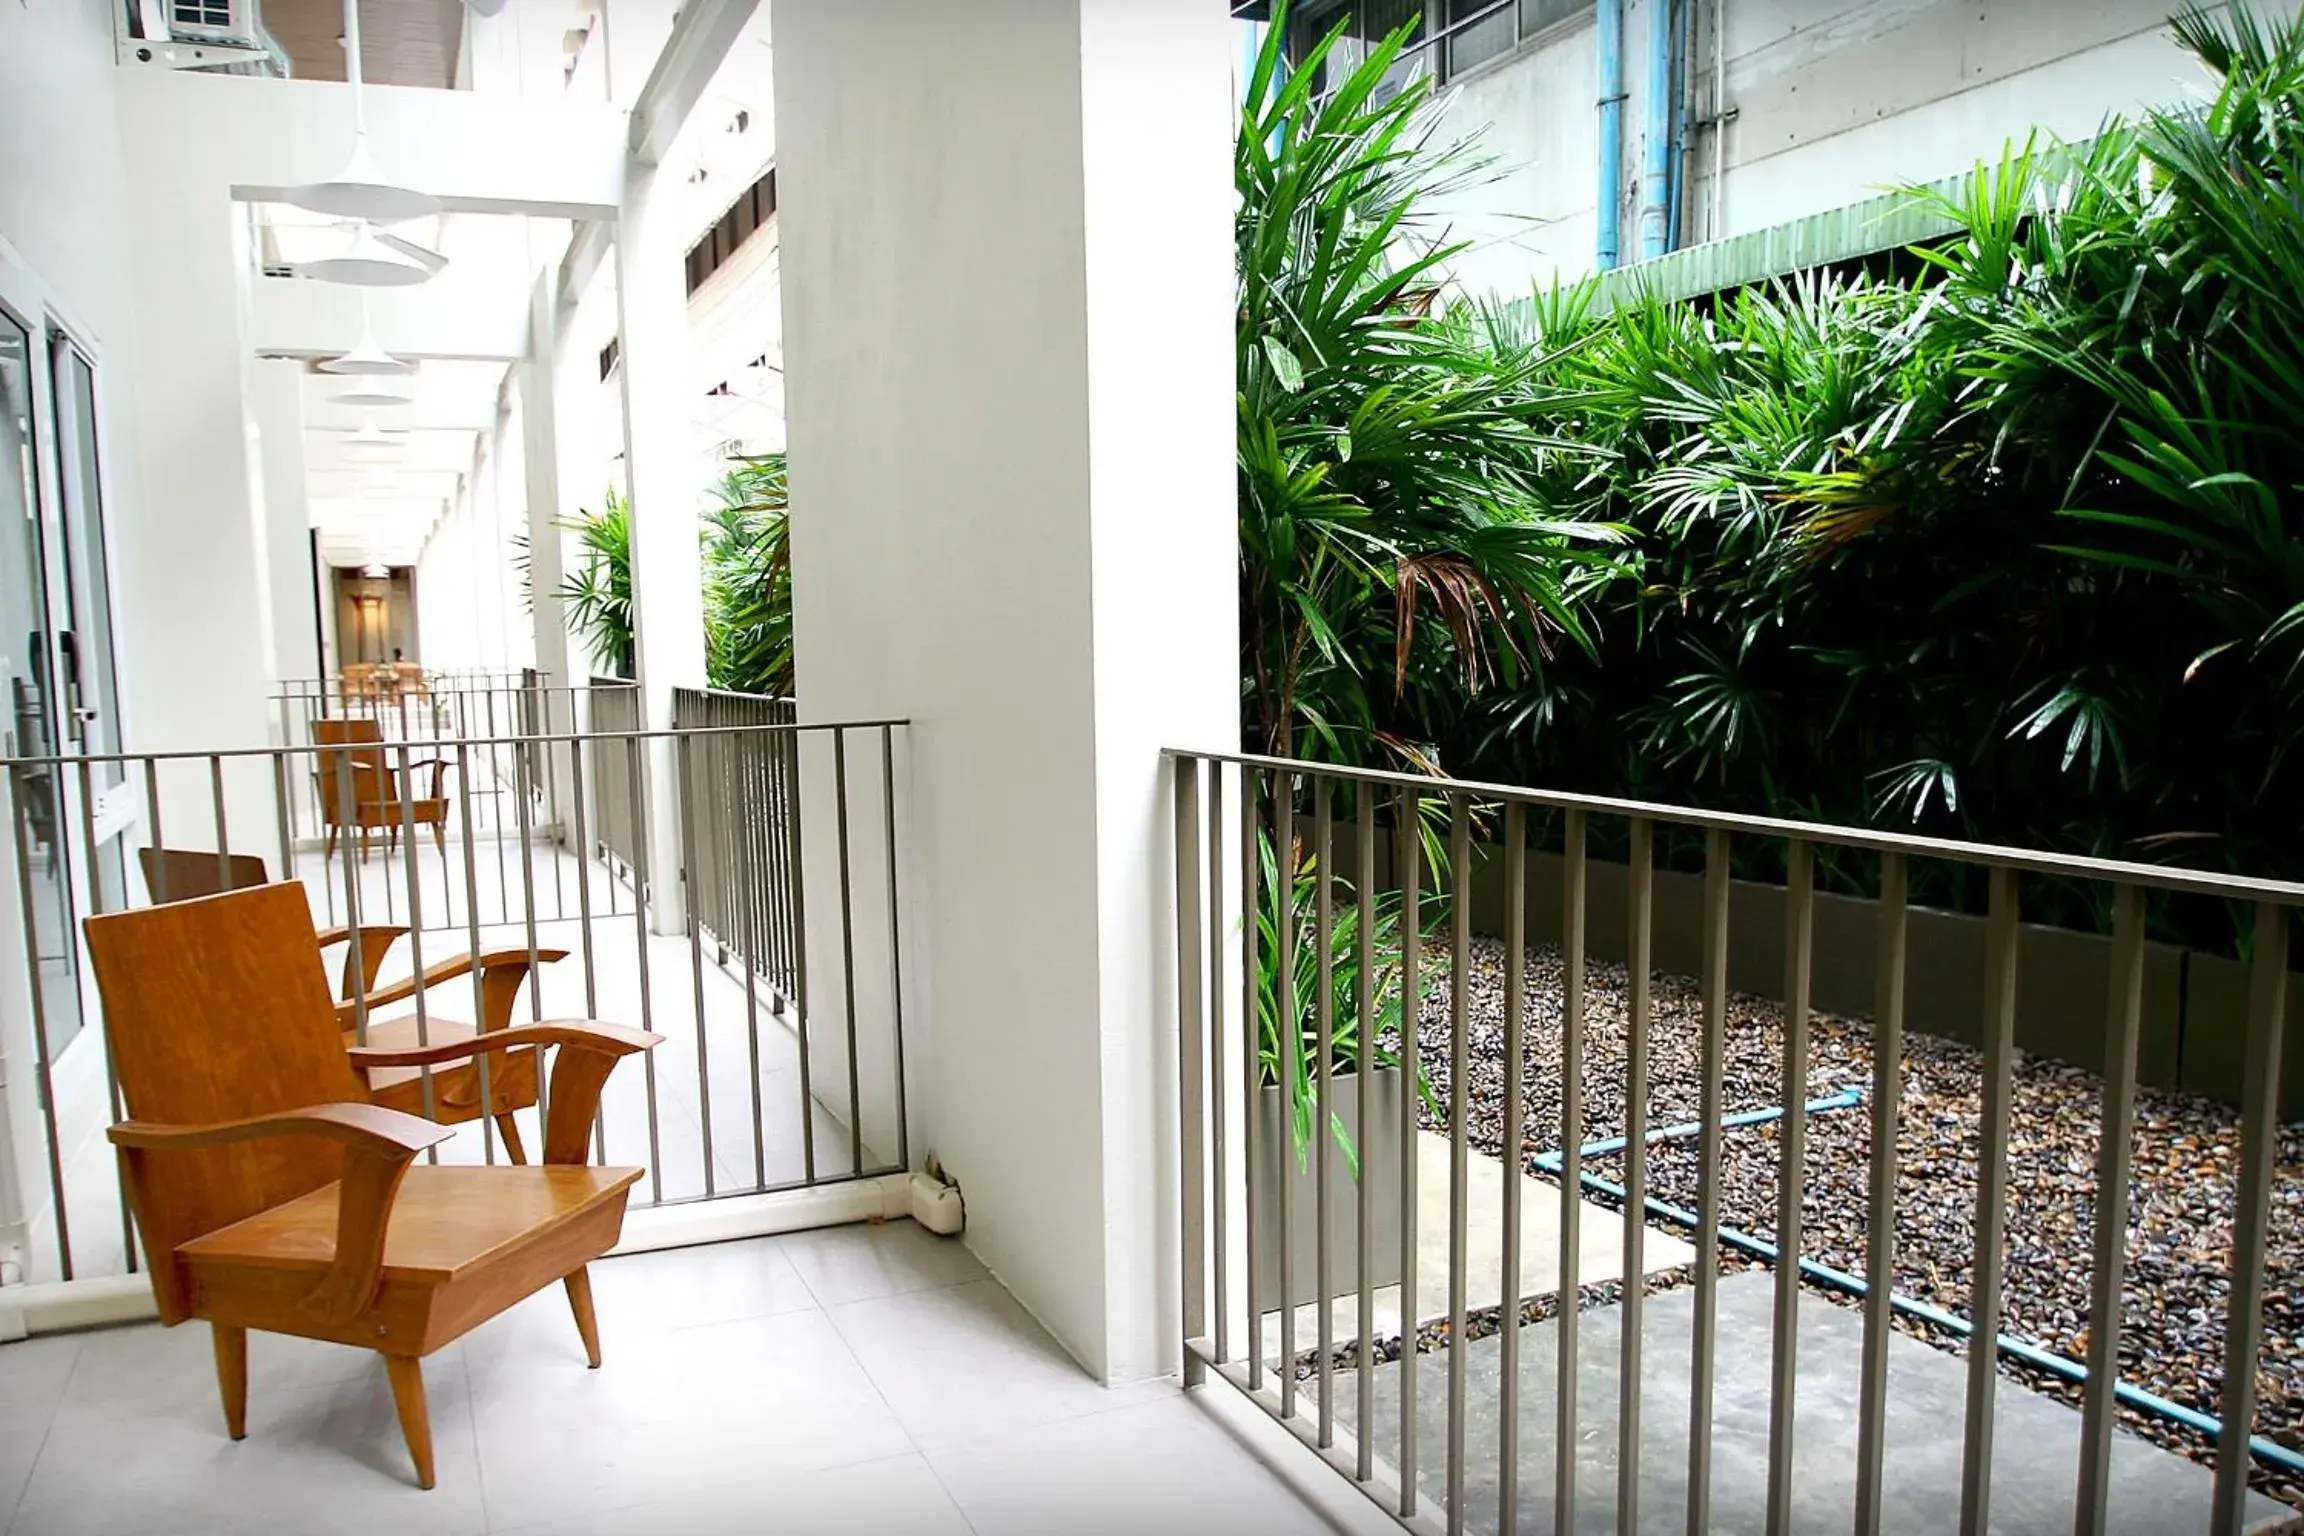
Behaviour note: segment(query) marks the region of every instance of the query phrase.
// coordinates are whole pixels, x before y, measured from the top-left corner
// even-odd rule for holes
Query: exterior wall
[[[1691,103],[1684,161],[1682,245],[1759,230],[1847,205],[1899,186],[1957,175],[2035,134],[2075,141],[2093,134],[2104,119],[2204,93],[2206,78],[2166,33],[2171,0],[1688,0],[1697,6],[1686,88]],[[1565,24],[1453,83],[1444,119],[1449,136],[1480,132],[1483,151],[1497,158],[1497,177],[1450,200],[1454,231],[1480,243],[1458,266],[1467,288],[1508,293],[1592,270],[1598,157],[1596,27],[1589,17]],[[1624,184],[1619,190],[1627,262],[1636,254],[1648,100],[1646,50],[1662,0],[1625,0]],[[1711,126],[1716,77],[1728,116],[1717,143]],[[2296,0],[2269,0],[2259,15],[2294,15]]]

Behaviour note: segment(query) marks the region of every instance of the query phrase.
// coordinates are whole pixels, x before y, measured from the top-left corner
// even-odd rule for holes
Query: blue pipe
[[[1804,1107],[1808,1113],[1823,1113],[1856,1107],[1862,1103],[1861,1088],[1851,1088],[1841,1092],[1809,1101]],[[1780,1120],[1787,1111],[1778,1106],[1725,1116],[1721,1123],[1724,1129],[1746,1127]],[[1703,1131],[1703,1122],[1691,1122],[1645,1132],[1643,1140],[1647,1143],[1696,1137]],[[1580,1150],[1583,1157],[1609,1156],[1625,1151],[1630,1138],[1617,1136],[1586,1142]],[[1557,1163],[1559,1154],[1544,1154]]]
[[[1623,186],[1623,107],[1625,96],[1623,48],[1623,0],[1596,0],[1598,63],[1599,154],[1597,201],[1597,269],[1604,271],[1617,267],[1621,260],[1621,206]]]
[[[1646,260],[1661,256],[1670,250],[1671,155],[1676,108],[1672,86],[1673,43],[1672,14],[1675,0],[1647,0],[1648,21],[1643,183],[1640,216],[1641,257]]]
[[[2179,1423],[2214,1440],[2222,1437],[2220,1420],[2116,1379],[2114,1397],[2133,1408]],[[1998,1352],[2073,1383],[2085,1383],[2089,1373],[2083,1365],[2003,1333],[1995,1338]],[[1890,1293],[1890,1308],[1965,1339],[1974,1335],[1972,1323],[1917,1299]],[[1870,1288],[1864,1279],[1801,1256],[1797,1267],[1803,1276],[1853,1296],[1864,1297]],[[2255,1458],[2294,1475],[2304,1474],[2304,1456],[2262,1437],[2250,1436],[2247,1447]],[[1775,1265],[1783,1256],[1775,1244],[1721,1224],[1716,1230],[1719,1242]],[[1642,1202],[1647,1213],[1689,1230],[1702,1230],[1702,1218],[1694,1212],[1651,1197]],[[1589,1173],[1581,1173],[1580,1186],[1629,1204],[1629,1192],[1621,1185]],[[1541,1154],[1531,1161],[1556,1177],[1563,1172],[1558,1154]]]

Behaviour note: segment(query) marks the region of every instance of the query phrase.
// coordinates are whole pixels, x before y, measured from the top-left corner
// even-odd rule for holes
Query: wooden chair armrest
[[[563,1046],[553,1060],[546,1114],[544,1161],[548,1164],[581,1164],[586,1162],[591,1129],[604,1083],[619,1058],[660,1044],[662,1037],[648,1032],[587,1020],[558,1020],[509,1028],[434,1045],[403,1049],[353,1048],[349,1053],[355,1068],[427,1066],[469,1057],[479,1052],[550,1046]]]
[[[368,992],[363,1000],[348,999],[337,1007],[340,1028],[348,1032],[355,1028],[360,1000],[370,1011],[414,996],[420,987],[426,990],[477,970],[482,973],[482,1017],[477,1023],[483,1033],[500,1030],[508,1023],[511,1004],[530,966],[531,954],[524,947],[455,956],[426,968],[421,977],[409,976]],[[533,956],[537,963],[557,962],[567,956],[566,950],[539,948]]]
[[[344,959],[340,996],[349,1001],[355,991],[374,992],[376,979],[392,945],[410,931],[405,926],[364,924],[359,926],[360,944],[360,969],[356,976],[349,950]],[[317,936],[319,947],[324,949],[350,941],[353,929],[347,926],[336,926],[321,931]]]
[[[336,1102],[203,1126],[174,1126],[125,1121],[107,1128],[111,1143],[126,1150],[186,1150],[220,1146],[264,1137],[297,1135],[320,1137],[351,1147],[401,1153],[409,1158],[452,1137],[454,1131],[422,1118],[371,1104]]]
[[[315,1287],[299,1304],[305,1311],[333,1326],[347,1326],[371,1306],[381,1285],[384,1247],[390,1212],[403,1176],[418,1153],[453,1136],[453,1130],[415,1116],[368,1104],[333,1103],[207,1126],[160,1126],[127,1122],[109,1127],[107,1135],[121,1150],[132,1191],[143,1184],[135,1164],[155,1151],[188,1150],[276,1136],[314,1136],[337,1141],[345,1147],[338,1197],[339,1208],[334,1256]]]

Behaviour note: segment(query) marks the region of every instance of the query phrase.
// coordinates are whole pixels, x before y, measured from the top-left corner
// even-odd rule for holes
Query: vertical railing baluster
[[[1398,799],[1398,856],[1402,895],[1400,924],[1401,966],[1400,1058],[1403,1095],[1400,1188],[1400,1351],[1399,1514],[1406,1519],[1417,1512],[1418,1390],[1418,1238],[1417,1105],[1419,1101],[1421,912],[1421,797],[1413,790],[1402,790]]]
[[[467,953],[477,955],[481,949],[478,887],[469,778],[470,746],[461,738],[455,744],[459,813],[461,860],[465,876]],[[476,1057],[481,1103],[491,1106],[495,1103],[492,1093],[493,1052],[479,1052]],[[496,1159],[496,1130],[494,1114],[479,1116],[484,1165],[493,1166]],[[484,974],[476,965],[470,973],[475,1022],[486,1020]],[[588,922],[583,938],[587,956],[587,1017],[598,1017],[589,977],[591,936]],[[543,1063],[539,1059],[537,1067],[540,1084],[543,1076]],[[533,973],[527,983],[533,989],[538,983]],[[539,1143],[541,1147],[542,1118],[539,1114]]]
[[[1999,1326],[2001,1316],[2019,916],[2017,871],[2004,866],[1991,869],[1988,904],[1986,1001],[1983,1022],[1979,1168],[1969,1313],[1973,1331],[1969,1342],[1960,1527],[1964,1536],[1984,1536],[1989,1529]]]
[[[1179,1099],[1182,1205],[1181,1260],[1182,1335],[1185,1345],[1183,1377],[1186,1387],[1201,1385],[1206,1372],[1196,1352],[1207,1325],[1206,1183],[1203,1113],[1204,1077],[1202,999],[1202,933],[1200,918],[1199,760],[1182,756],[1172,759],[1174,811],[1175,902],[1180,1089]]]
[[[857,1017],[850,817],[845,727],[833,726],[836,821],[844,1001],[844,1012],[851,1162],[849,1173],[862,1173],[862,1154],[859,1045]]]
[[[2240,1536],[2247,1527],[2248,1484],[2262,1345],[2262,1307],[2266,1286],[2266,1255],[2279,1129],[2282,1039],[2287,1026],[2289,919],[2286,907],[2265,900],[2255,910],[2239,1163],[2237,1167],[2220,1416],[2223,1429],[2217,1445],[2212,1529],[2215,1536]]]
[[[910,1168],[908,1098],[905,1050],[904,979],[902,966],[901,891],[897,845],[898,834],[894,777],[893,727],[881,726],[889,938],[891,1017],[899,1168]],[[1221,806],[1220,776],[1214,763],[1209,768],[1209,785],[1213,804]],[[1213,1015],[1211,1042],[1221,1041],[1221,1007]],[[1220,879],[1220,860],[1212,866],[1210,878],[1211,902]],[[1212,987],[1220,987],[1222,965],[1211,962]],[[1211,924],[1209,944],[1218,944],[1221,930]],[[1211,853],[1216,852],[1212,832]]]
[[[1686,1529],[1690,1536],[1707,1536],[1711,1525],[1711,1481],[1714,1380],[1717,1340],[1720,1203],[1729,917],[1731,894],[1728,833],[1715,827],[1707,830],[1703,892],[1702,1009],[1698,1216],[1696,1243]]]
[[[1618,1408],[1617,1530],[1630,1533],[1639,1530],[1639,1476],[1642,1427],[1642,1335],[1644,1308],[1647,1171],[1646,1132],[1649,1098],[1653,912],[1653,822],[1636,816],[1629,824],[1627,942],[1628,987],[1626,1053],[1623,1255]]]
[[[1514,801],[1506,807],[1504,822],[1505,954],[1503,1043],[1505,1072],[1503,1115],[1500,1138],[1503,1154],[1500,1356],[1500,1401],[1497,1536],[1516,1536],[1518,1525],[1519,1398],[1523,1276],[1522,1229],[1526,1151],[1525,1117],[1526,833],[1524,805]]]
[[[1295,1231],[1291,1195],[1296,1159],[1295,1112],[1302,1068],[1302,1030],[1296,974],[1296,944],[1294,822],[1295,777],[1290,771],[1274,771],[1271,798],[1277,872],[1275,898],[1275,941],[1276,1070],[1279,1086],[1278,1142],[1274,1193],[1277,1215],[1281,1405],[1284,1420],[1297,1412],[1295,1329],[1296,1300]]]
[[[805,843],[801,767],[801,733],[795,730],[785,738],[785,785],[787,813],[789,890],[792,918],[796,1052],[804,1179],[812,1187],[818,1180],[815,1121],[807,927]]]
[[[1879,1536],[1885,1514],[1883,1472],[1888,1381],[1888,1346],[1893,1323],[1898,1131],[1901,1090],[1907,939],[1908,864],[1904,852],[1893,849],[1882,854],[1876,970],[1876,1001],[1873,1027],[1869,1183],[1866,1227],[1864,1315],[1856,1477],[1856,1536]]]
[[[2134,1109],[2145,955],[2142,890],[2121,883],[2113,889],[2113,938],[2105,1042],[2101,1124],[2094,1217],[2095,1247],[2091,1275],[2081,1449],[2076,1497],[2075,1536],[2104,1536],[2109,1508],[2109,1480],[2122,1317],[2124,1266],[2129,1219]]]
[[[637,727],[625,737],[631,860],[638,987],[643,1031],[653,1032],[652,996],[648,918],[650,876],[653,858],[647,834],[646,789],[644,773],[644,740]],[[660,1122],[655,1052],[641,1052],[646,1099],[650,1178],[653,1202],[660,1204],[663,1200]]]
[[[1315,1202],[1315,1269],[1318,1417],[1317,1443],[1320,1449],[1331,1447],[1334,1436],[1333,1365],[1334,1352],[1332,1235],[1330,1185],[1332,1152],[1334,1017],[1332,818],[1330,781],[1316,774],[1307,778],[1314,802],[1315,932],[1316,937],[1314,1110],[1312,1125]]]
[[[1450,800],[1451,918],[1449,1152],[1448,1399],[1446,1434],[1446,1521],[1451,1536],[1461,1536],[1466,1524],[1465,1491],[1467,1424],[1467,1330],[1469,1206],[1469,1029],[1471,807],[1459,794]],[[1414,1321],[1404,1318],[1404,1325],[1413,1333]]]
[[[1355,895],[1357,906],[1357,964],[1355,998],[1355,1108],[1359,1130],[1360,1174],[1355,1190],[1356,1366],[1356,1477],[1364,1483],[1372,1477],[1374,1431],[1372,1417],[1375,1340],[1372,1281],[1375,1161],[1394,1152],[1374,1141],[1371,1082],[1375,1069],[1375,1038],[1377,1031],[1375,857],[1376,849],[1375,790],[1365,782],[1357,785],[1357,858]]]
[[[1260,970],[1261,802],[1258,769],[1242,763],[1239,774],[1242,842],[1243,1043],[1241,1093],[1245,1171],[1244,1210],[1245,1282],[1249,1386],[1252,1392],[1262,1387],[1265,1356],[1263,1335],[1261,1266],[1263,1259],[1260,1225],[1262,1216],[1263,1139],[1260,1110],[1260,1082],[1264,1010],[1261,1004]]]
[[[1813,855],[1806,840],[1795,838],[1787,842],[1787,896],[1785,912],[1785,1018],[1782,1048],[1778,1158],[1777,1259],[1774,1282],[1766,1527],[1771,1536],[1788,1536],[1792,1528],[1792,1479],[1798,1351],[1797,1337],[1802,1234],[1813,929]]]
[[[1579,1371],[1582,1183],[1581,1150],[1585,1138],[1582,1066],[1586,966],[1586,813],[1571,808],[1563,814],[1562,1001],[1560,1109],[1561,1160],[1555,1390],[1555,1528],[1564,1532],[1574,1531],[1579,1443],[1577,1386]],[[1638,1221],[1638,1213],[1628,1213],[1627,1220]]]
[[[701,1150],[704,1193],[710,1199],[716,1192],[709,1040],[702,951],[702,925],[697,904],[700,895],[694,807],[697,798],[692,749],[692,734],[683,730],[675,736],[675,788],[678,796],[681,865],[678,876],[683,896],[684,920],[691,960]]]
[[[23,787],[28,765],[12,762],[7,770],[14,833],[19,903],[26,958],[34,973],[28,978],[35,1074],[38,1088],[61,1281],[75,1278],[58,1119],[59,1103],[54,1086],[45,994],[39,975],[41,950],[32,864],[35,837]],[[48,852],[61,889],[66,889],[60,830],[53,834]],[[53,764],[42,764],[52,793],[59,777]],[[152,760],[146,759],[147,773],[153,770]]]
[[[1210,1084],[1208,1100],[1212,1145],[1210,1226],[1213,1255],[1213,1353],[1219,1362],[1229,1361],[1229,1182],[1228,1081],[1225,1074],[1227,1028],[1224,979],[1225,777],[1221,763],[1210,761],[1207,774],[1207,820],[1205,932],[1207,951],[1207,1050]]]
[[[404,734],[398,749],[397,784],[400,818],[398,827],[408,882],[408,938],[415,988],[412,995],[417,1047],[429,1047],[429,1007],[424,983],[423,932],[420,885],[418,879],[413,788],[410,777],[413,770],[412,755]],[[419,1068],[419,1095],[423,1118],[438,1119],[435,1070],[429,1063]],[[437,1146],[425,1149],[427,1164],[438,1164]],[[486,1020],[483,1014],[476,1021],[476,1028]],[[484,1094],[481,1101],[483,1108],[490,1104]],[[530,986],[534,986],[532,965]]]

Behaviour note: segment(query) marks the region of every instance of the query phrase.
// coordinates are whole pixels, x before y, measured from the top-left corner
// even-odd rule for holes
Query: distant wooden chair
[[[455,979],[477,973],[477,1026],[428,1002],[421,1021],[413,1012],[379,1018],[376,1012],[413,999],[420,988],[414,975],[377,986],[388,953],[409,931],[405,926],[362,924],[357,957],[349,943],[356,929],[343,925],[316,931],[320,950],[345,945],[337,1011],[347,1049],[359,1045],[360,1012],[367,1010],[366,1046],[377,1049],[403,1049],[468,1039],[508,1028],[520,989],[533,968],[527,949],[507,949],[451,957],[426,968],[421,988],[428,996]],[[477,1060],[432,1072],[429,1104],[422,1070],[399,1067],[372,1068],[367,1073],[373,1102],[452,1126],[490,1115],[512,1163],[526,1164],[525,1146],[514,1113],[538,1105],[540,1074],[535,1050],[510,1050],[483,1075]],[[173,902],[269,884],[267,868],[258,856],[148,847],[137,851],[146,885],[154,902]],[[566,957],[566,950],[539,947],[533,961],[550,964]]]
[[[233,1439],[245,1437],[248,1329],[277,1332],[380,1351],[420,1486],[436,1482],[421,1359],[555,1280],[563,1282],[591,1366],[602,1358],[586,1265],[615,1245],[637,1167],[587,1167],[587,1149],[602,1087],[619,1057],[656,1045],[656,1035],[590,1022],[552,1021],[416,1050],[344,1050],[303,891],[281,884],[86,919],[87,944],[128,1119],[110,1129],[163,1323],[210,1322],[226,1426]],[[542,1167],[416,1166],[417,1155],[453,1132],[373,1103],[360,1072],[461,1060],[480,1052],[556,1047]]]
[[[453,763],[440,757],[408,757],[405,777],[392,766],[398,754],[386,752],[381,722],[374,718],[314,720],[313,741],[323,749],[316,754],[317,795],[326,832],[325,860],[332,859],[342,832],[353,834],[364,863],[372,835],[383,832],[390,848],[397,849],[402,826],[429,828],[439,852],[445,857],[445,831],[451,804],[446,791],[446,777]]]

